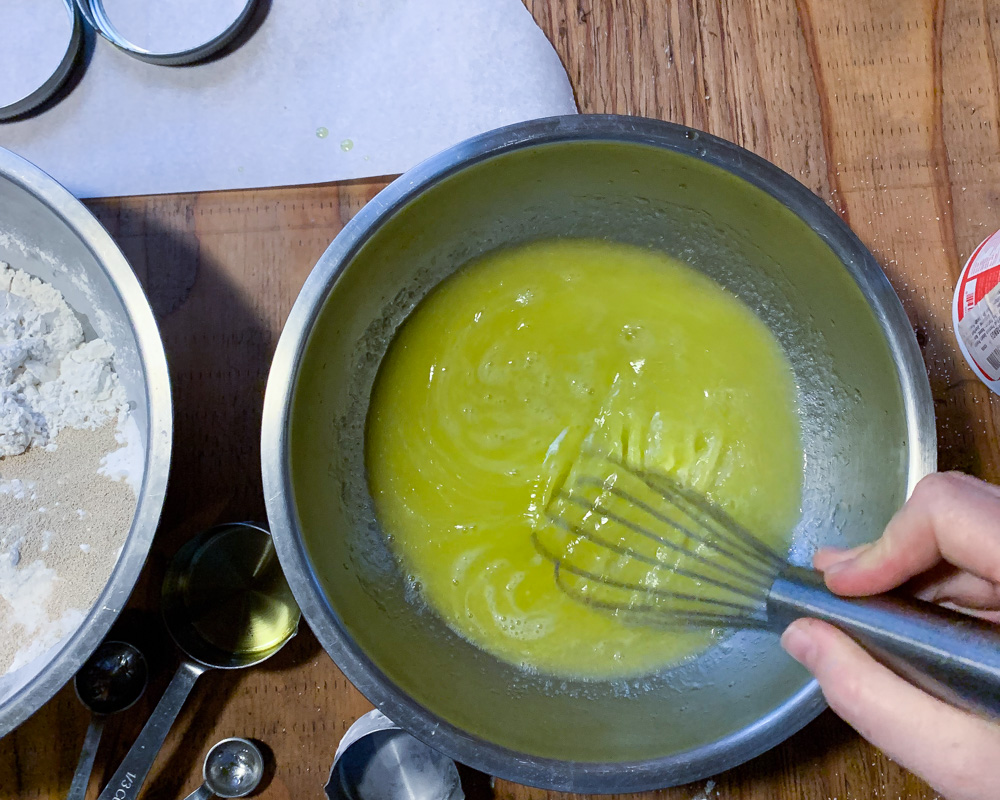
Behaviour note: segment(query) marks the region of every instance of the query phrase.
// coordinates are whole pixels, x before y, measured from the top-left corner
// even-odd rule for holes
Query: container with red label
[[[963,269],[956,290],[953,303],[953,323],[960,347],[967,361],[980,378],[996,393],[1000,395],[1000,231],[987,239],[977,248]]]

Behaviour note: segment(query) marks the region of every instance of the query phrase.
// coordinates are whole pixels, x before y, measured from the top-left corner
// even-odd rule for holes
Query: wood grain
[[[977,381],[957,352],[950,324],[950,301],[959,268],[979,241],[1000,227],[1000,0],[626,0],[525,0],[566,65],[581,111],[647,115],[695,126],[734,141],[777,163],[830,203],[875,253],[904,302],[926,359],[938,415],[941,465],[1000,481],[1000,402]],[[175,657],[153,612],[165,562],[186,537],[216,521],[265,518],[260,481],[258,431],[267,367],[283,321],[309,269],[340,229],[386,182],[376,180],[317,186],[96,201],[89,204],[127,253],[156,307],[170,361],[177,412],[174,467],[158,540],[120,629],[148,651],[157,677],[137,709],[110,720],[89,797],[111,774],[164,686]],[[352,720],[369,708],[304,629],[291,646],[265,666],[248,672],[206,674],[157,761],[145,797],[178,798],[196,787],[205,750],[220,737],[245,734],[265,742],[276,764],[260,798],[319,798],[337,742]],[[716,778],[710,797],[745,800],[856,800],[935,797],[933,791],[885,758],[829,713],[770,753]],[[51,798],[65,796],[87,721],[69,686],[17,731],[0,741],[0,797]],[[556,795],[500,781],[472,780],[470,796],[515,799]],[[673,800],[702,796],[704,783],[643,795]]]

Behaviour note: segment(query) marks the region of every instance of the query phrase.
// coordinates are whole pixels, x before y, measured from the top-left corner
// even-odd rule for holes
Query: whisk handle
[[[963,709],[1000,718],[1000,628],[985,622],[930,603],[893,594],[859,598],[848,598],[835,595],[827,589],[820,573],[799,567],[789,567],[775,580],[767,599],[768,627],[780,632],[795,619],[809,617],[829,622],[848,634],[878,660],[909,681],[942,700]]]

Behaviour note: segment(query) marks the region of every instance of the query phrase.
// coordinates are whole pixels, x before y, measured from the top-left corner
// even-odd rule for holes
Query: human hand
[[[948,705],[913,686],[882,665],[838,629],[819,620],[803,619],[793,622],[782,635],[782,647],[815,675],[831,708],[862,735],[896,761],[917,774],[950,800],[997,800],[1000,796],[1000,782],[997,777],[1000,760],[1000,720],[990,721]],[[832,592],[850,596],[878,594],[908,583],[916,596],[1000,623],[1000,488],[958,473],[938,473],[922,479],[903,508],[892,518],[879,541],[846,551],[825,547],[813,559]]]

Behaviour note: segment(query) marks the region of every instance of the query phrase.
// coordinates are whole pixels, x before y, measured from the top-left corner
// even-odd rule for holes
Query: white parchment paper
[[[576,112],[571,88],[557,55],[520,0],[272,0],[264,23],[240,49],[216,61],[191,67],[172,68],[141,63],[99,39],[79,84],[60,102],[34,118],[0,125],[0,144],[34,162],[80,197],[110,196],[302,184],[401,173],[428,156],[473,134],[525,119]],[[198,11],[190,3],[160,4],[155,18],[129,12],[126,0],[105,1],[118,27],[139,44],[151,44],[143,20],[158,30],[183,31]],[[39,46],[23,37],[15,37],[4,45],[23,49],[26,60]]]

